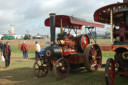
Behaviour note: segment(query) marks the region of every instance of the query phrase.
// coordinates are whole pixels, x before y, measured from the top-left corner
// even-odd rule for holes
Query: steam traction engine
[[[114,59],[110,58],[108,59],[106,63],[105,74],[106,84],[109,85],[114,85],[115,79],[115,74],[117,74],[117,73],[121,76],[128,76],[128,0],[124,0],[124,2],[122,3],[118,3],[109,5],[101,8],[96,11],[94,15],[94,20],[98,22],[104,23],[111,24],[111,39],[112,49],[115,53]]]
[[[41,59],[35,61],[34,66],[34,72],[37,77],[45,77],[47,74],[49,70],[53,71],[55,75],[58,79],[64,79],[69,73],[69,69],[72,69],[78,67],[86,67],[87,71],[91,72],[92,71],[97,71],[100,66],[101,66],[102,58],[102,54],[100,48],[97,44],[90,44],[90,40],[88,36],[84,34],[80,35],[77,35],[77,30],[82,29],[82,26],[85,25],[96,27],[104,27],[104,25],[102,25],[86,22],[76,18],[68,16],[62,15],[60,15],[50,14],[50,18],[48,18],[45,20],[45,24],[46,26],[50,26],[51,39],[51,43],[47,46],[45,48],[44,54]],[[58,35],[56,42],[55,39],[55,27],[60,27],[61,29],[61,33],[59,34]],[[72,31],[73,29],[76,33],[76,37],[70,34],[71,29]],[[68,33],[64,32],[63,28],[68,28]]]

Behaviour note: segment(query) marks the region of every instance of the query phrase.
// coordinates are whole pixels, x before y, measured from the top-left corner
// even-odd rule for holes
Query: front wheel
[[[106,85],[114,85],[115,79],[115,64],[113,59],[111,58],[109,58],[106,63],[105,70],[105,75]]]
[[[54,73],[58,80],[59,79],[63,79],[67,77],[69,73],[69,64],[67,60],[68,59],[61,58],[57,60],[54,65],[53,70]]]
[[[44,66],[43,61],[44,60],[39,60],[39,59],[35,61],[33,67],[34,72],[35,76],[41,78],[41,77],[45,77],[48,73],[47,65],[45,64]]]

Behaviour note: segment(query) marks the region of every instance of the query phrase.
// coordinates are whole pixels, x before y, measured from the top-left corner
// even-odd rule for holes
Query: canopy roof
[[[71,16],[61,15],[56,15],[56,27],[61,27],[61,18],[62,20],[62,25],[64,28],[75,29],[82,29],[82,26],[88,26],[95,27],[104,28],[104,25],[93,23],[87,22],[81,19],[76,18]],[[45,26],[50,26],[50,18],[47,18],[45,21]]]
[[[110,10],[114,11],[113,12],[113,23],[116,25],[120,25],[120,24],[125,22],[124,18],[125,20],[124,16],[125,18],[125,12],[128,12],[128,3],[115,3],[117,4],[113,4],[105,6],[95,11],[94,16],[94,20],[97,22],[103,23],[110,24]]]

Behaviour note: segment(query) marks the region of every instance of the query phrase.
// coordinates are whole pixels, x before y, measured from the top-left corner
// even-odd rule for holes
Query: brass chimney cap
[[[50,13],[49,16],[56,16],[56,14],[54,13]]]

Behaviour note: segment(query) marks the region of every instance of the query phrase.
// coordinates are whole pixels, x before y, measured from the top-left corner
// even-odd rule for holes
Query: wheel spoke
[[[37,76],[35,77],[42,77],[46,76],[47,72],[48,74],[48,70],[45,65],[44,67],[43,65],[43,60],[36,60],[33,67],[35,75]]]
[[[85,66],[87,70],[87,71],[91,72],[94,71],[92,72],[99,70],[97,69],[101,66],[102,60],[101,61],[102,57],[102,54],[100,48],[97,44],[92,44],[94,45],[88,45],[88,46],[85,50],[84,52],[86,56],[85,58],[86,62],[85,60]],[[87,62],[89,63],[86,63]]]
[[[38,65],[40,64],[36,63],[38,67],[40,66]]]

